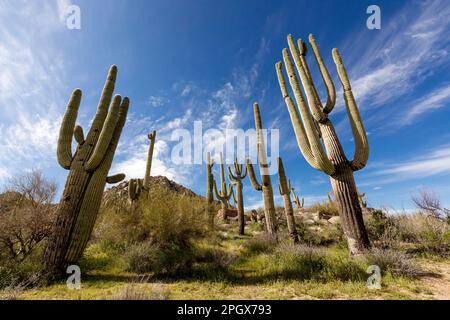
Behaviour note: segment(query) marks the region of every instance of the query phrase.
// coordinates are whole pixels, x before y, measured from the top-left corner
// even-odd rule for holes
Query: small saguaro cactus
[[[224,171],[224,164],[223,160],[222,153],[220,153],[220,169],[221,185],[221,189],[222,190],[218,191],[216,183],[214,179],[213,178],[213,182],[214,192],[217,198],[221,203],[222,215],[223,220],[227,220],[227,210],[229,205],[229,201],[232,195],[233,190],[231,184],[230,184],[227,192],[227,189]]]
[[[106,183],[117,183],[124,179],[125,175],[121,174],[108,177],[107,175],[112,163],[114,154],[126,119],[129,103],[129,99],[117,95],[112,98],[117,74],[117,66],[111,66],[91,128],[85,138],[81,127],[75,125],[81,98],[81,90],[77,89],[73,92],[68,104],[66,112],[63,118],[60,130],[57,149],[57,156],[59,164],[69,172],[61,199],[57,209],[55,222],[44,253],[44,261],[51,278],[60,275],[68,264],[76,263],[83,253],[92,231],[99,210],[104,188]],[[71,145],[74,136],[78,144],[76,152],[73,156]]]
[[[128,185],[128,194],[129,200],[133,203],[138,200],[141,194],[143,189],[144,189],[143,184],[143,180],[141,179],[130,179]]]
[[[214,200],[213,191],[214,177],[212,171],[212,170],[214,163],[212,159],[211,160],[211,156],[210,152],[207,153],[206,166],[206,176],[207,180],[206,189],[207,213],[207,216],[209,220],[210,226],[212,229],[214,226],[214,216],[212,212],[212,208]]]
[[[234,171],[235,171],[234,175],[229,165],[228,167],[228,172],[230,181],[235,185],[236,191],[236,197],[238,197],[234,199],[237,206],[238,214],[239,234],[244,236],[245,223],[244,208],[243,191],[243,187],[242,180],[246,178],[247,172],[247,168],[245,165],[243,171],[243,165],[238,163],[237,157],[234,162]],[[234,197],[234,192],[232,196]]]
[[[364,168],[368,160],[369,150],[368,140],[352,91],[348,77],[340,55],[336,48],[332,50],[333,57],[343,89],[345,103],[355,142],[355,151],[353,160],[348,160],[337,136],[333,125],[329,119],[328,114],[334,109],[336,95],[334,85],[320,54],[318,47],[313,36],[309,35],[309,40],[326,88],[328,97],[325,105],[322,104],[315,86],[306,60],[307,48],[306,43],[299,39],[296,47],[292,35],[288,35],[288,42],[289,48],[306,94],[307,102],[305,100],[299,84],[295,69],[287,49],[283,49],[282,54],[289,81],[299,110],[295,105],[288,92],[283,74],[281,61],[276,63],[276,70],[283,98],[287,106],[293,126],[299,148],[307,162],[313,167],[329,175],[333,191],[336,198],[344,232],[348,240],[350,255],[360,254],[371,245],[364,225],[361,208],[358,198],[353,172]],[[326,153],[322,145],[322,141],[325,146]]]
[[[294,243],[299,243],[298,233],[296,229],[295,221],[292,204],[291,200],[290,195],[292,189],[290,179],[289,182],[286,178],[285,172],[282,160],[279,156],[278,161],[278,169],[279,181],[278,188],[279,186],[279,191],[283,198],[285,213],[289,234]]]
[[[291,189],[293,196],[294,200],[293,201],[296,206],[297,209],[300,209],[304,207],[304,198],[303,198],[300,200],[298,196],[297,194],[296,196],[295,190],[292,186]]]
[[[146,168],[145,174],[143,182],[143,187],[147,192],[150,188],[150,177],[152,161],[153,153],[156,137],[156,132],[155,129],[152,133],[148,134],[148,138],[150,142],[147,159]]]
[[[365,193],[359,193],[358,191],[358,200],[361,205],[363,209],[367,208],[367,202]]]
[[[251,183],[254,189],[258,191],[262,191],[262,193],[264,204],[265,219],[267,232],[272,236],[276,237],[276,223],[274,199],[272,186],[270,176],[268,170],[268,166],[267,157],[265,149],[265,145],[262,132],[262,126],[259,105],[255,102],[253,107],[254,111],[254,116],[257,135],[258,160],[261,178],[261,185],[258,181],[256,176],[250,159],[247,159],[247,169]]]

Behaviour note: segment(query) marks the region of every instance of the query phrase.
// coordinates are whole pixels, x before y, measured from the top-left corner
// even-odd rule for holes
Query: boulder
[[[334,224],[339,224],[341,223],[341,219],[340,216],[334,216],[329,219],[328,220],[329,223]]]

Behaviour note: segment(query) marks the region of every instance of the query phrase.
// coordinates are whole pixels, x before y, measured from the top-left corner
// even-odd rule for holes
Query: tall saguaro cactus
[[[67,265],[76,262],[82,255],[91,234],[98,212],[104,188],[106,183],[116,183],[124,179],[125,175],[121,174],[108,177],[107,175],[112,163],[114,154],[126,119],[129,103],[129,99],[125,97],[122,101],[121,95],[116,95],[112,99],[117,73],[117,66],[112,66],[110,70],[103,90],[95,117],[85,140],[81,126],[75,126],[78,110],[81,100],[81,90],[77,89],[73,92],[68,104],[60,129],[57,150],[58,163],[69,172],[61,199],[57,209],[57,216],[44,255],[44,261],[47,269],[51,274],[56,276]],[[72,155],[71,143],[74,136],[78,144],[75,155]]]
[[[285,213],[289,234],[292,239],[294,243],[299,243],[298,233],[296,229],[295,221],[292,204],[290,196],[291,190],[291,183],[286,178],[285,172],[282,160],[279,156],[278,161],[278,169],[279,181],[278,188],[279,186],[279,191],[283,198]]]
[[[238,163],[237,157],[234,162],[234,168],[235,172],[234,175],[229,165],[228,168],[229,178],[231,182],[235,185],[236,191],[236,197],[235,201],[237,205],[238,214],[239,234],[244,236],[245,223],[244,210],[243,191],[243,187],[242,180],[246,178],[247,172],[247,168],[245,165],[243,171],[243,165]]]
[[[150,188],[150,177],[153,154],[153,153],[156,137],[156,132],[155,129],[152,133],[148,134],[148,138],[150,142],[147,159],[145,175],[144,177],[143,184],[144,189],[148,191]]]
[[[289,34],[288,39],[288,45],[306,95],[307,101],[306,103],[298,81],[297,75],[287,49],[283,49],[282,54],[289,81],[299,110],[295,106],[288,92],[282,70],[282,62],[276,62],[276,69],[281,91],[289,112],[299,147],[306,161],[313,167],[329,175],[333,191],[337,201],[344,231],[348,240],[350,254],[359,254],[364,250],[371,247],[364,224],[353,172],[364,168],[368,160],[369,150],[368,140],[352,91],[348,77],[340,55],[336,47],[332,52],[333,57],[343,89],[345,103],[355,142],[355,151],[353,160],[348,160],[343,149],[328,115],[332,111],[335,104],[335,87],[322,59],[317,45],[313,36],[309,35],[309,40],[326,88],[328,96],[326,104],[322,104],[312,78],[306,59],[307,49],[306,44],[299,39],[297,47]],[[326,154],[321,143],[325,144]]]
[[[247,167],[250,180],[254,189],[258,191],[262,191],[262,193],[264,204],[265,219],[267,232],[272,236],[276,236],[276,223],[274,199],[272,186],[270,176],[268,170],[268,164],[263,135],[259,105],[255,102],[253,107],[254,111],[255,126],[257,133],[258,160],[261,178],[261,183],[259,183],[256,176],[250,159],[247,159]]]
[[[222,153],[220,153],[220,169],[221,185],[221,189],[222,190],[218,191],[216,183],[214,179],[213,178],[213,182],[214,192],[217,198],[221,203],[222,215],[222,217],[225,221],[227,218],[227,211],[229,203],[230,198],[233,191],[231,183],[229,186],[228,192],[227,189],[224,171],[224,164],[223,160]]]
[[[207,212],[207,216],[209,220],[210,226],[212,229],[214,226],[214,216],[212,212],[212,208],[214,200],[213,191],[214,179],[213,175],[212,170],[214,163],[212,159],[211,160],[211,156],[210,152],[207,153],[206,166],[206,175],[207,179],[206,190]]]

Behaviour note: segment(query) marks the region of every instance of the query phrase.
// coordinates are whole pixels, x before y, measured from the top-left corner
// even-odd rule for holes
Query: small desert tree
[[[6,188],[6,191],[0,195],[0,251],[5,253],[9,258],[17,260],[22,260],[26,258],[38,244],[50,234],[51,226],[54,215],[55,208],[52,204],[57,188],[55,182],[46,179],[41,172],[37,170],[33,170],[18,177],[11,179]]]

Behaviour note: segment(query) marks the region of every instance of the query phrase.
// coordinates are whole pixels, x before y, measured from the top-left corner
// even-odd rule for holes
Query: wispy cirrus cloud
[[[386,124],[385,118],[394,116],[400,118],[399,114],[410,113],[409,120],[401,122],[402,126],[417,119],[413,114],[424,113],[435,109],[429,104],[415,108],[411,103],[401,103],[413,109],[397,108],[385,108],[398,98],[409,99],[405,95],[411,92],[436,72],[441,67],[449,64],[450,4],[446,1],[426,1],[406,4],[399,12],[383,25],[382,29],[378,34],[365,30],[348,38],[347,43],[341,46],[344,63],[349,65],[349,74],[356,100],[362,111],[371,109],[371,116],[366,120],[375,124]],[[447,95],[446,91],[438,92],[436,88],[432,88],[428,95],[439,94]],[[337,108],[342,111],[343,101],[339,100]],[[338,96],[342,96],[342,90],[338,91]],[[374,111],[379,108],[380,112]],[[350,60],[352,64],[347,64]],[[440,102],[439,98],[435,101]]]
[[[376,165],[376,169],[369,173],[365,179],[361,182],[360,186],[375,186],[375,188],[380,189],[382,185],[393,183],[397,183],[402,181],[417,180],[435,176],[441,176],[450,174],[450,145],[443,145],[427,151],[402,161],[401,159],[395,163],[384,163]]]
[[[410,103],[411,107],[409,107],[406,113],[402,116],[401,121],[402,124],[409,124],[413,122],[416,118],[432,110],[442,108],[450,105],[450,84],[446,84],[432,91],[426,95]]]
[[[0,106],[2,116],[0,122],[0,180],[6,176],[27,169],[31,166],[46,166],[55,158],[56,140],[62,115],[61,110],[67,101],[61,95],[65,88],[65,68],[63,54],[56,43],[43,40],[62,31],[65,27],[59,19],[60,8],[69,1],[61,2],[52,2],[4,1],[0,7],[0,87]]]

